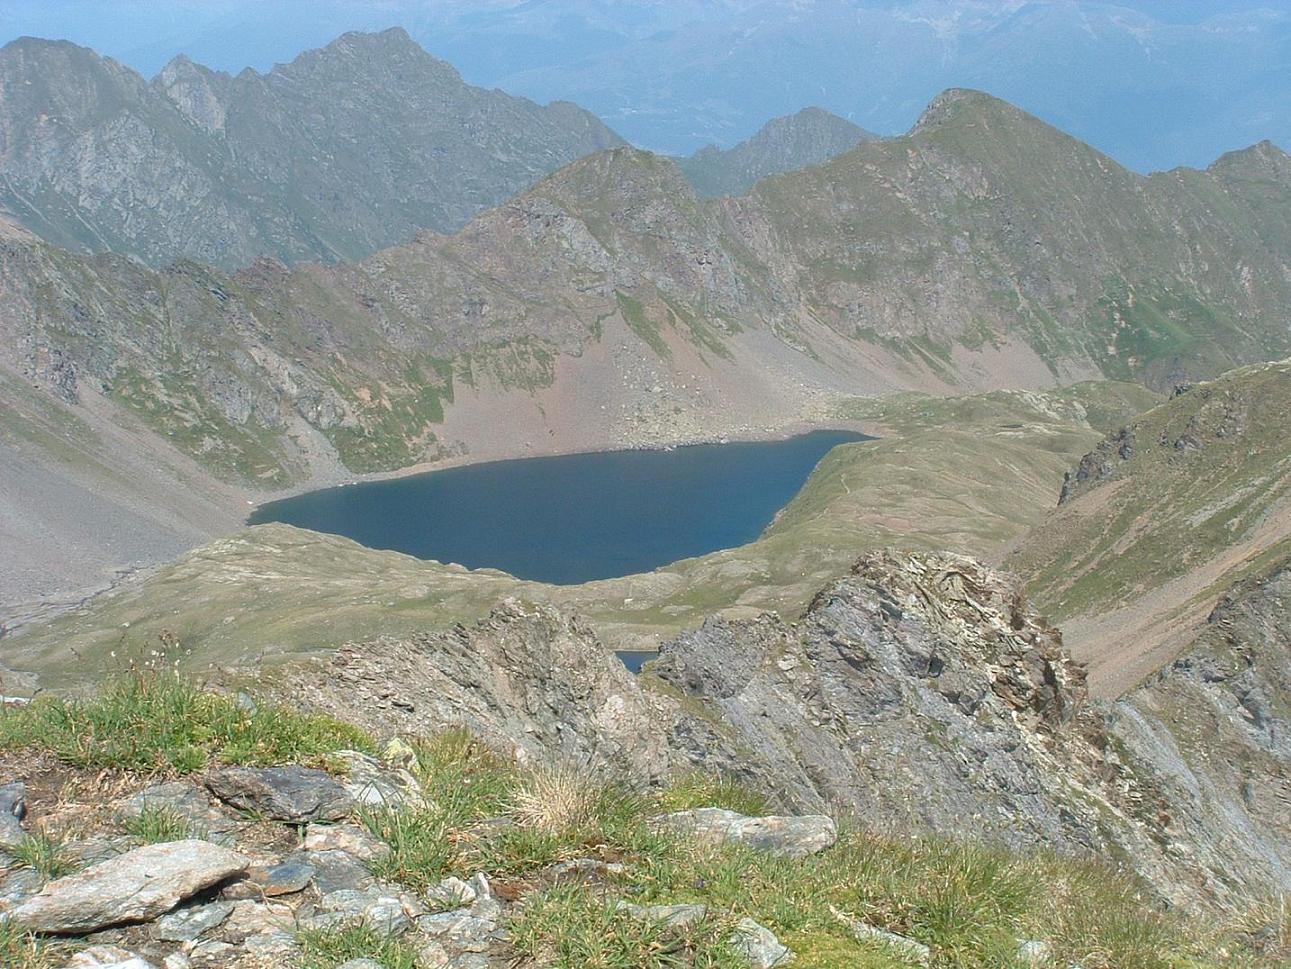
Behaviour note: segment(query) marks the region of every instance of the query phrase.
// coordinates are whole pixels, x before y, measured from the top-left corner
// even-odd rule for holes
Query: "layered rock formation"
[[[379,641],[360,645],[293,677],[285,692],[311,707],[359,712],[372,728],[413,731],[458,723],[523,753],[613,764],[644,780],[695,767],[761,785],[793,811],[839,810],[877,827],[982,838],[1025,849],[1047,848],[1121,858],[1163,897],[1185,906],[1221,902],[1242,893],[1291,886],[1291,847],[1281,822],[1268,823],[1284,805],[1288,752],[1278,740],[1286,720],[1260,692],[1235,684],[1207,703],[1213,729],[1222,725],[1235,766],[1208,767],[1199,747],[1183,756],[1191,722],[1197,738],[1208,734],[1196,720],[1196,690],[1217,690],[1191,671],[1200,659],[1164,672],[1156,683],[1110,707],[1087,702],[1083,671],[1064,654],[1059,633],[1028,608],[1013,580],[961,556],[883,552],[863,557],[851,575],[821,593],[800,621],[790,624],[770,616],[740,623],[716,619],[668,644],[635,682],[585,627],[544,608],[508,605],[477,626],[407,642]],[[1239,697],[1249,695],[1264,721],[1254,722]],[[1281,674],[1245,672],[1245,680]]]

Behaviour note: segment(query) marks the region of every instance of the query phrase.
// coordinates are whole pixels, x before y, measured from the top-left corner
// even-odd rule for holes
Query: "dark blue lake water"
[[[526,579],[566,584],[643,572],[678,560],[753,541],[801,487],[816,464],[834,445],[868,439],[863,435],[844,431],[816,431],[786,440],[687,446],[669,450],[621,451],[499,461],[317,491],[263,505],[248,519],[250,524],[278,522],[348,537],[364,545],[477,568],[492,567]]]

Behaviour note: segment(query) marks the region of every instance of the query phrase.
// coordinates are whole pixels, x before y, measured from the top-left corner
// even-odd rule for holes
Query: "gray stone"
[[[896,953],[920,966],[929,966],[931,959],[931,951],[929,947],[915,940],[872,925],[839,910],[831,905],[830,910],[831,914],[846,926],[857,941],[876,943]]]
[[[802,858],[832,846],[838,837],[833,819],[823,815],[750,817],[720,808],[700,808],[660,816],[654,819],[659,826],[709,842],[735,841],[761,851],[793,858]]]
[[[442,880],[436,885],[427,890],[426,901],[433,909],[442,910],[451,910],[470,906],[476,899],[476,890],[470,885],[455,876],[451,876]]]
[[[0,908],[13,907],[39,892],[45,881],[44,877],[33,869],[24,867],[10,872],[0,880]]]
[[[219,936],[222,940],[242,944],[251,944],[251,940],[279,939],[290,936],[290,932],[295,928],[295,913],[292,907],[284,902],[248,900],[235,901],[233,910],[221,929]]]
[[[617,909],[638,920],[656,923],[663,928],[672,929],[686,928],[707,918],[707,906],[700,904],[686,904],[642,906],[626,902],[619,902]]]
[[[25,788],[22,782],[13,782],[0,786],[0,849],[16,847],[26,836],[20,822],[26,813]]]
[[[280,864],[265,868],[252,868],[249,873],[251,882],[259,886],[265,896],[272,897],[297,893],[304,890],[314,878],[316,871],[314,867],[302,861],[290,860]]]
[[[313,881],[318,892],[325,895],[339,890],[363,890],[371,888],[376,881],[370,870],[357,858],[341,849],[318,851],[298,851],[287,857],[286,862],[305,864],[314,869]]]
[[[188,956],[181,952],[175,952],[166,956],[163,960],[162,965],[162,969],[191,969],[192,963]]]
[[[499,928],[495,920],[472,915],[467,911],[460,911],[423,915],[416,920],[417,929],[424,934],[451,948],[469,952],[484,952],[495,942],[507,939],[505,931]]]
[[[401,767],[389,767],[372,757],[357,751],[341,751],[332,755],[346,766],[347,772],[340,783],[357,804],[398,808],[420,808],[426,806],[420,784],[410,771]]]
[[[383,969],[382,964],[374,959],[364,957],[352,959],[336,967],[336,969]]]
[[[207,788],[221,801],[265,819],[297,824],[321,820],[338,820],[346,816],[354,805],[353,798],[338,781],[326,772],[297,765],[284,767],[265,768],[231,767],[212,772],[206,779]]]
[[[141,847],[70,876],[52,882],[12,911],[12,917],[27,928],[46,933],[85,933],[116,924],[151,920],[173,908],[177,903],[209,887],[247,870],[248,859],[223,847],[205,841],[189,840]]]
[[[134,953],[114,945],[96,945],[76,953],[64,969],[155,969],[154,964]]]
[[[626,870],[622,863],[609,863],[593,858],[576,858],[554,864],[546,869],[546,873],[555,880],[570,879],[605,879],[612,875],[619,874]]]
[[[156,923],[153,935],[159,940],[177,942],[193,942],[204,933],[224,922],[234,910],[234,903],[218,901],[212,903],[181,908],[161,917]]]
[[[401,935],[411,929],[412,923],[402,899],[392,894],[386,894],[377,888],[365,891],[343,890],[324,895],[302,916],[298,916],[298,922],[302,928],[319,929],[331,929],[363,924],[386,936]]]
[[[306,850],[319,852],[337,850],[342,851],[362,861],[373,861],[383,857],[389,853],[390,849],[388,845],[371,835],[366,829],[354,824],[341,823],[339,824],[310,824],[306,829],[303,843]]]
[[[7,814],[21,820],[26,816],[25,788],[24,782],[19,781],[13,781],[0,786],[0,814]]]
[[[789,964],[794,958],[793,953],[781,943],[772,932],[752,919],[746,917],[739,920],[729,941],[732,948],[745,959],[751,969],[771,969]]]

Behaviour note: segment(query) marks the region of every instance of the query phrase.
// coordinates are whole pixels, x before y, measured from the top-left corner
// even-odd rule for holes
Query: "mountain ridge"
[[[543,105],[465,84],[455,69],[425,52],[400,28],[373,35],[352,33],[263,74],[248,70],[233,76],[208,70],[187,58],[174,58],[150,83],[124,66],[67,42],[21,39],[0,48],[0,82],[5,88],[0,202],[55,244],[135,254],[157,265],[185,255],[230,268],[263,254],[295,260],[356,258],[408,238],[423,227],[457,228],[477,212],[521,190],[539,176],[582,154],[622,142],[596,118],[567,103]],[[97,93],[93,100],[68,96],[77,86]]]

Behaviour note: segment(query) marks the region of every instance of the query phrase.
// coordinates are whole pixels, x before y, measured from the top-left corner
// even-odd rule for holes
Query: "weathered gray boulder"
[[[163,916],[157,921],[154,931],[154,936],[161,941],[190,942],[195,940],[203,934],[221,924],[234,911],[234,904],[230,902],[212,902],[212,903],[181,908]]]
[[[190,840],[143,846],[68,877],[53,881],[12,911],[12,918],[29,929],[54,934],[86,933],[112,925],[148,921],[161,915],[196,893],[246,871],[249,861],[240,854],[206,841]]]
[[[772,969],[790,964],[794,957],[793,953],[779,941],[771,931],[750,918],[741,918],[730,940],[731,947],[744,958],[751,969]]]
[[[658,816],[654,821],[660,827],[688,835],[707,842],[737,842],[762,851],[794,858],[802,858],[833,846],[838,836],[833,819],[823,815],[750,817],[721,808],[700,808]]]
[[[223,802],[266,819],[298,824],[322,820],[338,820],[346,816],[354,806],[354,799],[335,778],[321,770],[292,765],[287,767],[264,768],[233,767],[216,770],[207,776],[206,783],[209,790]]]

